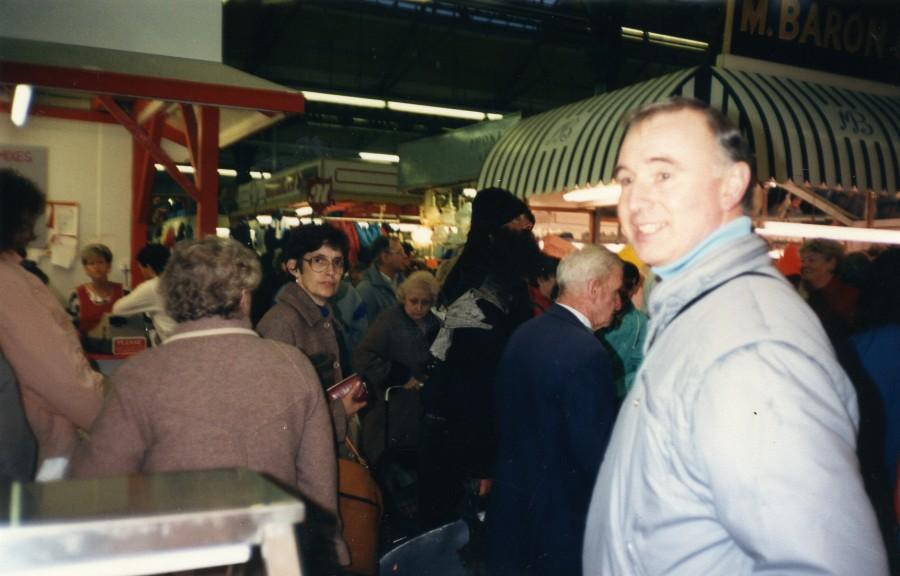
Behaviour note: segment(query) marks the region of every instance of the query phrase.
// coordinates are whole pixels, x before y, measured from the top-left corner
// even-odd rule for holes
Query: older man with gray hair
[[[522,325],[512,336],[499,365],[496,392],[499,442],[497,470],[488,513],[489,563],[492,575],[581,575],[582,537],[593,484],[617,413],[611,358],[592,332],[609,324],[621,304],[619,296],[622,280],[622,262],[612,253],[599,246],[589,246],[564,258],[558,268],[559,299],[544,314]]]

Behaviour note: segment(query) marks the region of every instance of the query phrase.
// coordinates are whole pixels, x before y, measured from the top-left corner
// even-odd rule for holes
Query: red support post
[[[137,253],[147,242],[147,230],[150,223],[152,206],[152,186],[154,171],[149,151],[137,138],[133,138],[131,233],[131,278],[132,288],[140,281],[136,257]],[[159,146],[164,118],[160,115],[154,115],[148,123],[148,136],[150,141]]]
[[[191,163],[195,170],[198,168],[199,144],[198,126],[194,106],[188,103],[181,103],[180,107],[184,124],[184,133],[186,140],[186,146],[188,150]]]
[[[218,166],[219,144],[219,122],[220,112],[217,107],[203,106],[200,111],[199,134],[199,153],[193,158],[197,164],[195,168],[195,177],[199,190],[199,195],[197,199],[197,213],[195,231],[196,237],[200,238],[215,234],[218,221],[218,203],[219,189]]]

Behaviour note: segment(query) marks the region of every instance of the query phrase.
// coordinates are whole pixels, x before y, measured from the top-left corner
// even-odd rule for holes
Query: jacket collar
[[[394,289],[392,285],[385,278],[378,269],[376,264],[372,263],[364,274],[365,279],[374,287],[377,286],[389,290],[393,293]]]
[[[679,274],[657,284],[650,295],[649,308],[650,322],[648,328],[647,341],[652,342],[680,311],[696,297],[714,286],[751,271],[768,274],[776,278],[781,276],[772,265],[768,254],[769,246],[764,240],[755,234],[734,238],[711,249]]]
[[[311,327],[324,322],[326,318],[324,317],[320,306],[316,304],[308,294],[295,282],[290,282],[280,293],[275,300],[295,310],[300,317]],[[328,317],[332,322],[337,323],[335,315],[329,301],[326,305],[328,312]]]
[[[250,329],[252,324],[248,318],[227,319],[220,316],[216,316],[182,322],[177,324],[176,328],[173,330],[172,335],[198,331],[233,328]]]
[[[545,313],[564,320],[577,325],[591,332],[593,332],[590,326],[586,325],[585,323],[588,319],[582,312],[578,311],[583,317],[579,317],[574,311],[573,313],[574,308],[567,305],[562,305],[558,303],[554,303]]]

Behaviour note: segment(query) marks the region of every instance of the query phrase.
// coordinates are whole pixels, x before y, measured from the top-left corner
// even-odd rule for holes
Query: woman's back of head
[[[261,282],[261,266],[255,253],[234,240],[211,236],[200,240],[184,241],[177,243],[161,278],[161,291],[165,299],[167,312],[177,323],[210,317],[239,318],[245,316],[241,306],[241,301],[245,294],[253,291]]]

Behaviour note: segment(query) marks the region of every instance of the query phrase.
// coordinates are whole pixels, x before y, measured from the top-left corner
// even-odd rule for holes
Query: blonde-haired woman
[[[113,304],[125,294],[122,284],[110,281],[109,276],[111,271],[113,256],[111,251],[106,245],[97,243],[85,246],[81,252],[81,258],[84,270],[90,281],[76,287],[69,297],[67,309],[82,337],[86,337],[90,331],[100,324],[104,315],[111,312]]]
[[[363,417],[362,446],[367,458],[376,462],[389,441],[394,446],[412,447],[416,445],[421,406],[418,391],[424,381],[430,346],[438,331],[440,324],[439,319],[430,311],[439,291],[438,282],[429,271],[421,271],[411,274],[397,289],[398,304],[386,310],[378,317],[354,352],[354,368],[366,378],[373,393],[369,408]],[[401,386],[412,393],[403,393],[402,399],[391,411],[391,439],[385,437],[385,393],[389,388]]]

